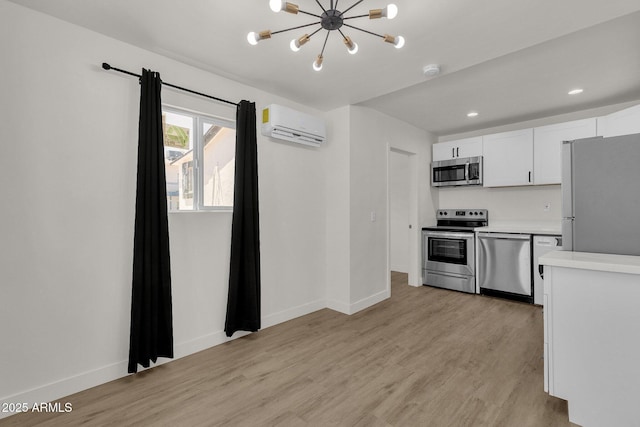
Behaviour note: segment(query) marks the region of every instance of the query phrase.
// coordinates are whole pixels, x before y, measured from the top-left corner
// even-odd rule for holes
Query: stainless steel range
[[[432,227],[422,228],[423,278],[422,284],[471,293],[475,293],[475,245],[474,228],[488,225],[488,211],[484,209],[445,209],[436,211],[437,225]]]

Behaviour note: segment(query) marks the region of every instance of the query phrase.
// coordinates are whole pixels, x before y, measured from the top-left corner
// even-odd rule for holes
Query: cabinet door
[[[534,184],[538,185],[547,184],[561,184],[561,163],[562,141],[569,141],[582,138],[592,137],[596,136],[596,118],[589,118],[591,119],[580,120],[545,126],[534,128]]]
[[[482,135],[478,137],[467,138],[457,141],[456,153],[462,158],[467,157],[474,157],[483,155],[483,140]]]
[[[489,187],[531,185],[533,180],[533,128],[483,136],[484,186]]]
[[[456,141],[450,141],[446,142],[438,143],[432,145],[432,161],[449,160],[455,158]]]
[[[597,122],[598,130],[598,136],[602,136],[607,137],[625,135],[629,134],[640,133],[640,105],[635,106],[598,118]]]
[[[482,155],[482,143],[483,139],[480,135],[479,137],[465,138],[463,139],[450,141],[433,144],[432,149],[432,153],[433,161],[444,160],[448,160],[456,158],[473,157]]]

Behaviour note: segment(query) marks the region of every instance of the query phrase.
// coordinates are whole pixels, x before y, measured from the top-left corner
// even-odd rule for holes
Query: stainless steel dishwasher
[[[530,303],[533,303],[532,287],[531,260],[532,238],[529,234],[494,233],[480,232],[478,236],[478,277],[480,293],[486,295],[503,297]]]

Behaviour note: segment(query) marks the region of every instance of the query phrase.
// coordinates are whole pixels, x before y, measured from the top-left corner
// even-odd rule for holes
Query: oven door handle
[[[429,237],[444,238],[467,239],[473,239],[474,235],[473,233],[462,232],[432,231],[425,231],[425,235]]]
[[[471,163],[467,162],[465,164],[465,177],[464,175],[465,181],[469,182],[469,172],[470,164]]]

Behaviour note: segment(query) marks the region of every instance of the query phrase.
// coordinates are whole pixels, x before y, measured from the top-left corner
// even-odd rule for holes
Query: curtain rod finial
[[[102,68],[106,70],[110,70],[111,68],[111,66],[107,63],[102,63]]]

